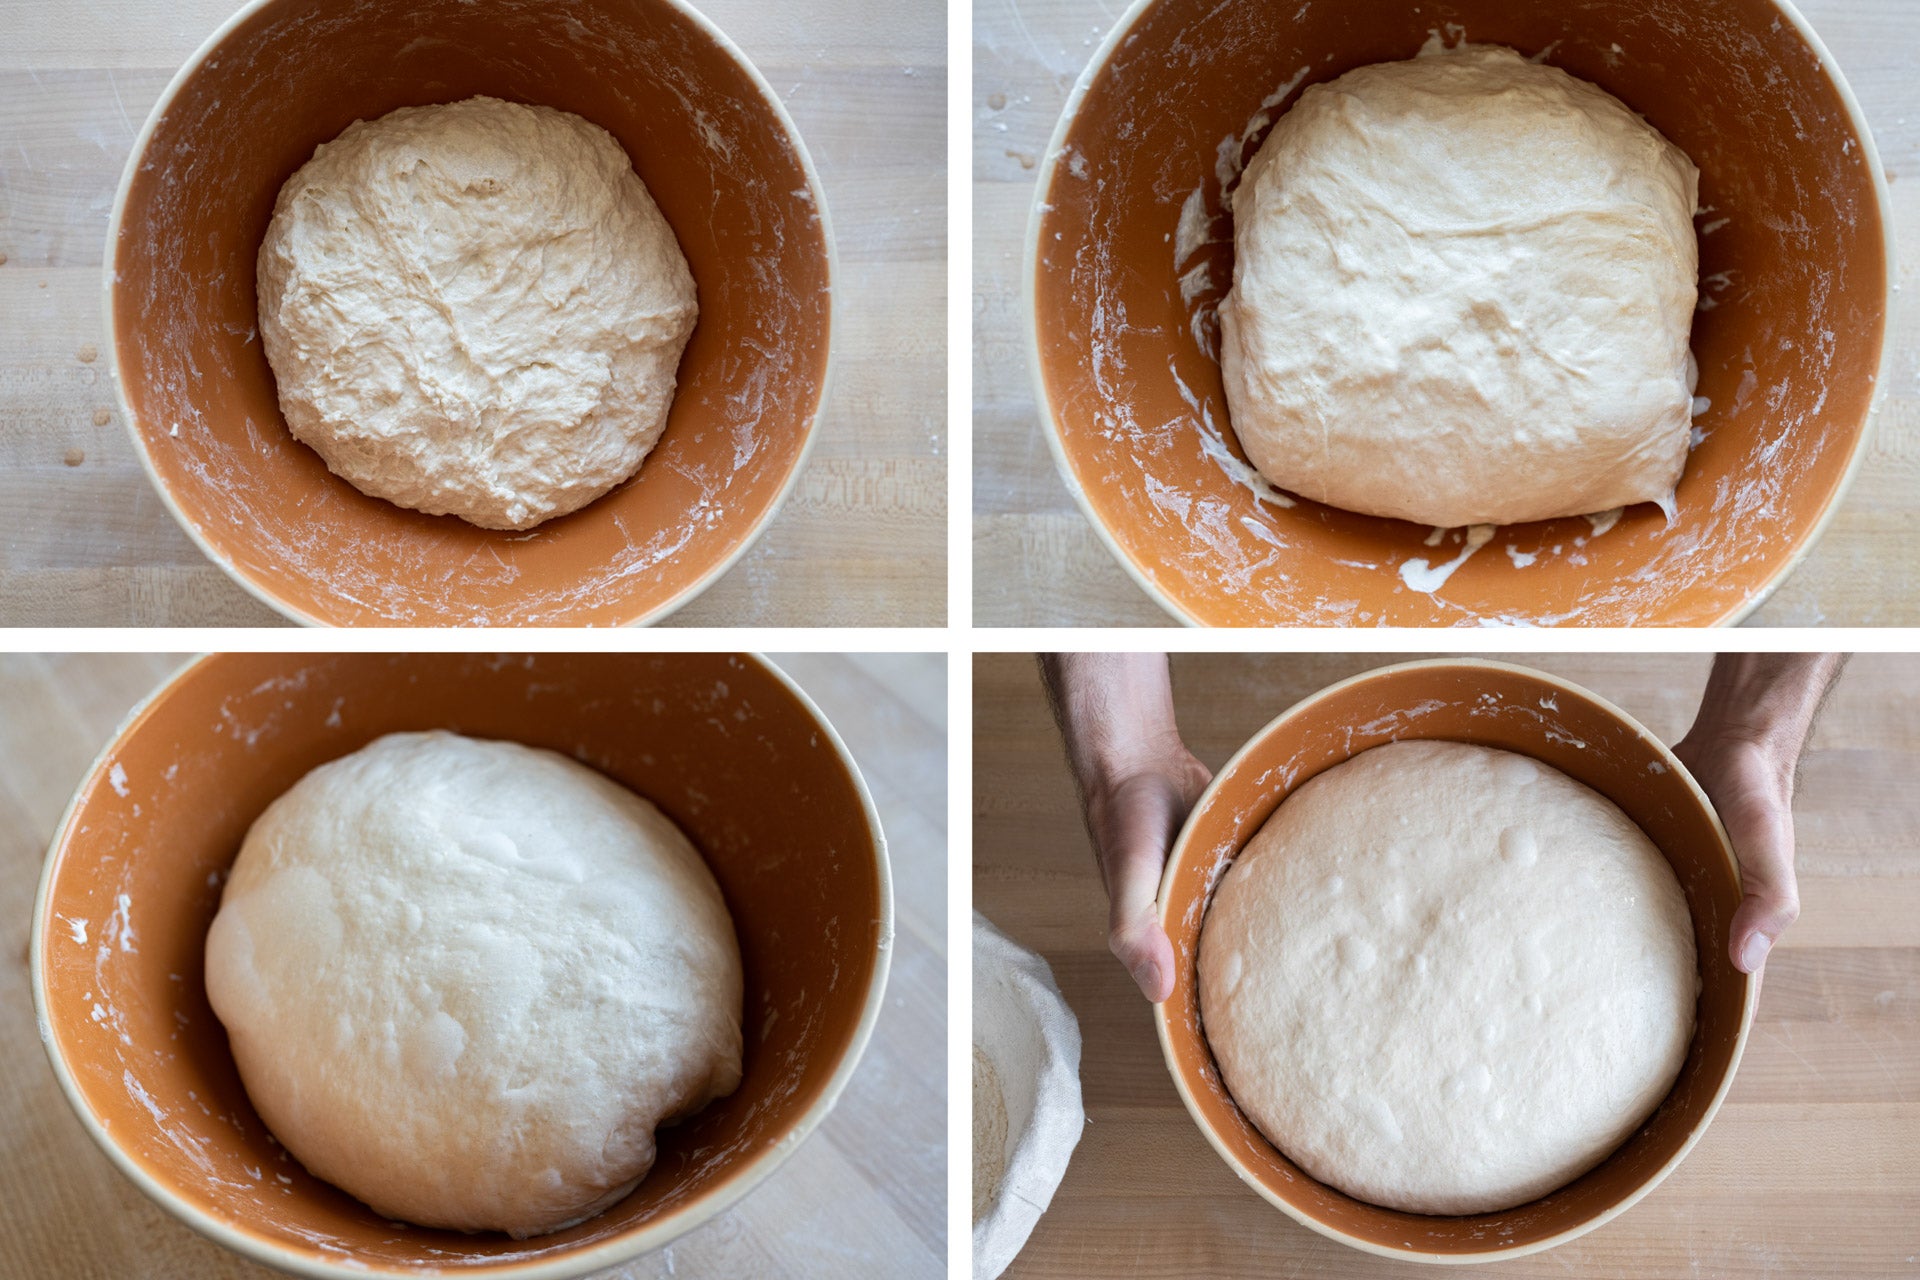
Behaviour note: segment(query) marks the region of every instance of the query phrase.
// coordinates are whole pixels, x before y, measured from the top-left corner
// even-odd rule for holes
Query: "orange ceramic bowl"
[[[1735,621],[1756,607],[1813,546],[1863,455],[1884,364],[1893,258],[1886,186],[1867,125],[1832,58],[1786,0],[1454,0],[1418,4],[1405,0],[1141,0],[1118,23],[1072,93],[1042,169],[1028,235],[1028,312],[1039,404],[1063,479],[1114,553],[1148,593],[1183,622],[1207,625],[1704,625]],[[1504,527],[1472,555],[1466,536],[1257,493],[1230,426],[1218,363],[1215,307],[1232,281],[1233,247],[1221,191],[1304,88],[1366,64],[1412,57],[1435,30],[1536,54],[1617,96],[1684,150],[1701,170],[1699,231],[1702,301],[1691,335],[1705,409],[1670,524],[1652,503],[1628,509],[1615,526],[1581,517]]]
[[[339,625],[612,625],[655,621],[701,592],[749,547],[796,482],[826,396],[834,261],[824,197],[805,150],[777,97],[734,45],[682,0],[253,0],[222,27],[172,80],[137,141],[116,198],[105,259],[107,321],[126,424],[157,489],[190,537],[249,592],[297,622]],[[697,283],[700,318],[678,369],[678,387],[664,436],[635,478],[582,510],[516,535],[415,512],[360,493],[288,433],[257,332],[256,257],[280,187],[315,151],[357,119],[480,94],[560,108],[606,128],[623,146],[675,232]]]
[[[93,1138],[141,1189],[193,1228],[258,1261],[313,1277],[454,1273],[521,1278],[582,1276],[658,1248],[727,1208],[774,1170],[827,1114],[854,1071],[882,1002],[893,927],[890,873],[878,819],[856,767],[839,738],[800,689],[764,660],[728,655],[248,655],[215,655],[188,665],[132,713],[83,780],[52,842],[36,905],[31,951],[39,1029],[63,1089]],[[251,1106],[203,987],[203,943],[232,860],[254,818],[307,771],[390,731],[440,728],[559,749],[649,797],[687,832],[712,868],[733,917],[745,967],[745,1076],[737,1092],[661,1133],[657,1165],[630,1196],[595,1219],[527,1241],[398,1225],[308,1173],[275,1143]]]
[[[1728,929],[1741,896],[1740,878],[1727,837],[1709,801],[1671,751],[1624,712],[1573,684],[1535,670],[1498,662],[1444,659],[1388,666],[1342,681],[1297,704],[1266,726],[1217,774],[1177,838],[1161,889],[1159,912],[1175,947],[1176,986],[1170,999],[1154,1008],[1162,1049],[1180,1095],[1209,1142],[1244,1182],[1295,1220],[1339,1242],[1380,1255],[1437,1263],[1483,1262],[1543,1250],[1577,1237],[1627,1210],[1673,1170],[1700,1137],[1728,1091],[1751,1027],[1760,984],[1731,966]],[[1447,739],[1520,752],[1551,765],[1606,796],[1633,818],[1669,859],[1691,908],[1702,983],[1692,1047],[1671,1092],[1645,1124],[1597,1168],[1543,1198],[1504,1212],[1458,1217],[1428,1216],[1387,1209],[1352,1198],[1304,1173],[1247,1121],[1224,1087],[1201,1027],[1197,977],[1198,942],[1211,892],[1232,861],[1288,794],[1313,776],[1369,748],[1402,739]]]

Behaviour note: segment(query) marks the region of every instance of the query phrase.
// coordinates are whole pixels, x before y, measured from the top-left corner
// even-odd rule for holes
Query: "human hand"
[[[1188,751],[1175,726],[1169,666],[1163,654],[1040,654],[1041,671],[1078,786],[1091,841],[1109,900],[1109,945],[1150,1001],[1164,1001],[1173,990],[1174,952],[1154,908],[1161,877],[1173,840],[1210,779],[1209,771]]]
[[[1791,804],[1799,758],[1824,699],[1844,668],[1844,654],[1723,654],[1716,657],[1694,724],[1673,750],[1714,804],[1733,846],[1741,872],[1743,897],[1730,926],[1729,951],[1734,965],[1743,972],[1759,973],[1770,951],[1799,914]]]
[[[1673,749],[1714,804],[1731,841],[1741,870],[1743,897],[1730,926],[1730,952],[1734,965],[1743,972],[1759,973],[1772,946],[1800,914],[1794,863],[1794,831],[1791,810],[1791,761],[1785,769],[1761,743],[1692,732]]]
[[[1084,801],[1088,827],[1110,902],[1108,939],[1111,952],[1124,964],[1145,996],[1157,1004],[1172,995],[1174,962],[1171,944],[1156,911],[1157,894],[1171,846],[1190,811],[1210,781],[1210,773],[1175,735],[1145,751],[1133,769],[1121,776],[1098,779],[1089,786]]]

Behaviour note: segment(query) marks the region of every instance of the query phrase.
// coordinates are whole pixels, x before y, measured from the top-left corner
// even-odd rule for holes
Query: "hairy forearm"
[[[1175,722],[1167,660],[1164,654],[1069,653],[1039,655],[1042,678],[1083,799],[1151,766],[1170,752],[1183,751]]]
[[[1823,700],[1839,677],[1847,656],[1834,654],[1723,654],[1716,657],[1693,727],[1687,735],[1692,742],[1720,749],[1747,747],[1759,749],[1775,767],[1782,783],[1790,789],[1797,764]]]

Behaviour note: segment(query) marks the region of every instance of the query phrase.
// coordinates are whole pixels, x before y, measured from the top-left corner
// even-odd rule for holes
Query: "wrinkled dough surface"
[[[1265,139],[1232,196],[1236,257],[1233,287],[1220,309],[1223,377],[1233,428],[1250,461],[1275,486],[1349,510],[1439,526],[1509,523],[1596,512],[1645,501],[1669,502],[1687,458],[1694,373],[1688,343],[1697,294],[1696,166],[1620,102],[1594,86],[1496,45],[1442,49],[1436,40],[1414,60],[1366,66],[1306,90]]]
[[[425,513],[450,514],[493,529],[525,529],[590,503],[635,473],[664,430],[681,355],[696,322],[695,283],[674,235],[620,146],[606,131],[570,113],[477,97],[449,105],[400,109],[371,122],[359,121],[319,149],[281,190],[257,263],[261,334],[288,427],[338,474],[364,492]]]
[[[384,1216],[430,1226],[536,1235],[586,1218],[624,1197],[655,1161],[655,1129],[733,1091],[741,1077],[742,968],[730,918],[709,870],[680,830],[645,799],[555,752],[435,732],[393,734],[311,772],[269,807],[248,833],[207,939],[207,995],[226,1029],[247,1093],[275,1137],[313,1173],[358,1197]]]
[[[1199,974],[1203,1026],[1229,1092],[1261,1132],[1311,1175],[1365,1201],[1411,1212],[1460,1215],[1512,1208],[1561,1187],[1605,1158],[1648,1117],[1672,1087],[1690,1045],[1699,985],[1690,913],[1669,864],[1636,825],[1610,801],[1554,769],[1517,754],[1451,742],[1421,741],[1382,745],[1312,778],[1283,802],[1224,875],[1200,934]]]

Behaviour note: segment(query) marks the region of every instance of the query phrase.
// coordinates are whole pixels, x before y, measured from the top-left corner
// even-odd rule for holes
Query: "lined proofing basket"
[[[53,840],[36,907],[31,955],[41,1034],[65,1092],[96,1142],[148,1194],[191,1226],[260,1261],[313,1276],[411,1275],[427,1269],[521,1277],[579,1276],[660,1246],[725,1209],[777,1166],[824,1117],[851,1075],[879,1010],[893,937],[891,886],[880,824],[850,756],[814,706],[769,663],[741,655],[218,655],[187,667],[133,713],[87,774]],[[658,1163],[627,1199],[577,1227],[523,1241],[395,1224],[308,1173],[273,1141],[250,1105],[203,987],[203,943],[231,862],[255,817],[306,772],[389,732],[433,728],[548,747],[583,761],[652,800],[689,835],[713,872],[732,915],[745,967],[744,1078],[736,1092],[660,1133]]]
[[[613,625],[656,620],[696,595],[740,555],[773,515],[798,475],[827,390],[833,260],[824,199],[799,137],[772,90],[723,34],[677,0],[256,0],[217,32],[164,92],[133,151],[111,220],[105,265],[109,335],[128,429],[157,489],[190,537],[247,590],[296,621],[340,625]],[[517,535],[408,510],[360,493],[287,431],[257,330],[256,257],[281,186],[323,144],[358,119],[483,94],[577,113],[619,141],[668,221],[693,272],[700,307],[664,435],[634,479],[581,510]]]
[[[1434,1263],[1481,1262],[1535,1252],[1577,1237],[1624,1211],[1671,1173],[1701,1135],[1730,1087],[1758,1003],[1758,981],[1731,967],[1728,931],[1742,892],[1731,848],[1710,803],[1672,753],[1624,712],[1585,690],[1539,671],[1491,661],[1433,660],[1380,668],[1335,685],[1292,707],[1256,735],[1215,777],[1175,842],[1161,889],[1159,911],[1175,949],[1175,988],[1153,1014],[1175,1087],[1211,1145],[1255,1192],[1303,1224],[1335,1240],[1373,1253]],[[1418,1215],[1365,1203],[1315,1180],[1269,1143],[1235,1105],[1221,1080],[1201,1027],[1197,979],[1198,940],[1212,890],[1238,853],[1289,793],[1313,776],[1371,747],[1406,739],[1445,739],[1522,752],[1596,790],[1624,810],[1662,851],[1676,874],[1692,915],[1702,986],[1692,1044],[1672,1091],[1649,1119],[1597,1168],[1541,1199],[1503,1212],[1457,1217]]]
[[[1002,1177],[986,1214],[972,1224],[974,1280],[993,1280],[1010,1265],[1049,1206],[1085,1125],[1079,1074],[1082,1040],[1077,1018],[1065,1000],[1046,961],[1003,934],[976,910],[973,917],[973,1046],[994,1065],[1007,1121]]]
[[[1893,263],[1885,184],[1864,117],[1820,41],[1784,0],[1461,0],[1415,4],[1405,0],[1143,0],[1122,17],[1071,95],[1040,176],[1027,244],[1028,315],[1040,413],[1064,481],[1119,561],[1157,602],[1185,622],[1209,625],[1703,625],[1735,621],[1756,606],[1813,545],[1865,452],[1871,409],[1881,388]],[[1460,529],[1430,546],[1428,528],[1309,503],[1262,500],[1231,430],[1217,358],[1216,306],[1232,282],[1232,227],[1221,192],[1303,90],[1363,65],[1413,57],[1432,33],[1512,46],[1611,92],[1688,154],[1700,169],[1700,305],[1691,336],[1707,408],[1678,493],[1675,522],[1642,503],[1605,531],[1581,517],[1505,527],[1431,591],[1426,573],[1470,550]]]

